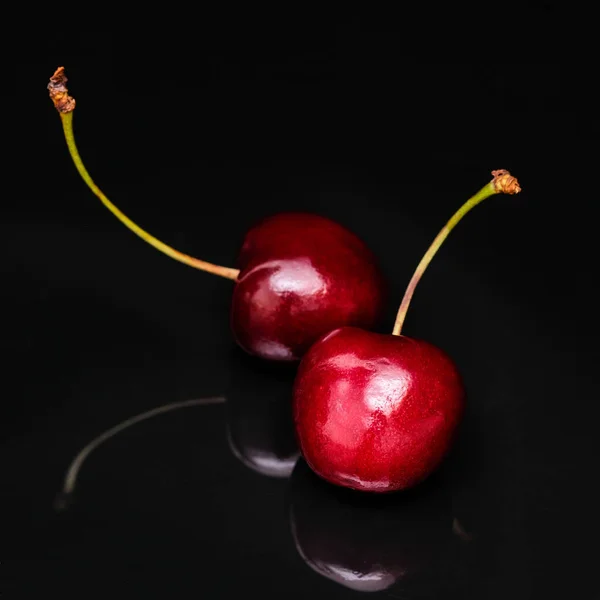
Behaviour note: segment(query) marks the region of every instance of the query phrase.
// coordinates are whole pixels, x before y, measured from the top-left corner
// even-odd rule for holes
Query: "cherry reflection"
[[[290,476],[298,459],[299,452],[295,436],[291,406],[292,388],[296,369],[289,365],[271,365],[237,352],[232,358],[232,380],[227,396],[227,437],[231,451],[245,466],[262,475],[277,478],[286,478]]]
[[[332,486],[314,475],[304,460],[300,460],[291,476],[289,512],[291,531],[297,551],[308,566],[321,575],[343,586],[357,591],[370,592],[385,590],[397,583],[413,582],[421,577],[432,578],[438,564],[451,561],[456,546],[463,543],[453,530],[454,522],[450,496],[433,480],[403,494],[371,495]]]

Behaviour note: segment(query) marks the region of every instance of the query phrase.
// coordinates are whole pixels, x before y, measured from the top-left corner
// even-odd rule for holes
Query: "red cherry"
[[[274,216],[263,221],[247,233],[239,257],[240,272],[234,292],[231,313],[232,330],[238,344],[251,354],[274,360],[297,360],[321,336],[339,326],[354,325],[369,328],[376,323],[383,305],[384,283],[373,254],[360,239],[337,223],[320,216],[308,214],[289,213]]]
[[[93,181],[80,158],[74,138],[72,120],[75,101],[68,93],[64,69],[60,67],[50,80],[48,87],[51,98],[60,115],[69,152],[80,175],[92,191],[121,222],[145,241],[170,257],[192,267],[236,281],[231,310],[231,325],[233,334],[239,345],[251,354],[274,361],[296,361],[322,335],[340,326],[351,325],[370,328],[375,325],[384,304],[384,281],[374,256],[360,239],[339,224],[318,215],[293,213],[276,215],[263,221],[251,229],[245,237],[238,260],[240,270],[209,263],[179,252],[146,232],[120,211],[104,194]]]
[[[463,412],[465,395],[460,376],[452,361],[441,350],[426,342],[405,337],[372,333],[362,329],[346,327],[332,332],[314,345],[301,362],[295,386],[295,421],[304,458],[315,472],[332,483],[360,490],[381,492],[412,487],[419,482],[438,465],[448,450]]]
[[[494,179],[461,207],[436,238],[417,268],[408,286],[391,335],[376,334],[359,328],[347,327],[332,331],[314,344],[301,361],[294,386],[293,399],[294,420],[301,451],[307,462],[316,473],[333,484],[370,492],[386,492],[410,488],[422,481],[440,464],[450,447],[463,413],[465,393],[457,368],[444,352],[427,342],[402,336],[401,331],[407,309],[417,284],[429,263],[451,230],[470,209],[484,199],[496,193],[517,193],[520,189],[516,180],[506,171],[493,171]]]

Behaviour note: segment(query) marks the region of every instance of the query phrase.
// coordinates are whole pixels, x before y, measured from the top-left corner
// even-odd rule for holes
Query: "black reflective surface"
[[[598,428],[597,348],[593,193],[584,182],[595,172],[591,155],[579,151],[598,134],[576,71],[568,65],[512,65],[522,85],[515,92],[477,66],[403,63],[403,81],[412,94],[398,92],[389,80],[398,65],[389,25],[372,22],[325,29],[311,37],[314,55],[279,36],[280,53],[245,38],[223,50],[216,33],[203,45],[187,38],[164,49],[143,33],[136,39],[103,32],[108,42],[99,50],[83,31],[66,49],[58,43],[22,54],[23,95],[31,98],[24,130],[39,177],[21,176],[21,201],[6,205],[0,225],[3,278],[3,380],[1,434],[3,590],[7,598],[64,597],[93,598],[119,594],[134,598],[358,598],[363,594],[390,599],[596,598]],[[492,169],[508,168],[520,179],[524,192],[516,197],[492,198],[468,216],[441,250],[418,288],[406,324],[406,333],[436,343],[456,360],[470,394],[466,416],[455,448],[440,470],[419,488],[404,494],[371,498],[332,487],[316,478],[298,456],[288,409],[294,369],[269,367],[243,354],[232,342],[227,321],[232,283],[172,262],[124,230],[79,181],[66,153],[58,119],[45,95],[45,81],[59,63],[67,66],[78,104],[75,127],[82,155],[94,177],[119,206],[156,235],[189,253],[231,266],[244,231],[259,217],[281,210],[312,210],[335,218],[362,236],[381,259],[393,288],[386,318],[390,328],[405,285],[428,243],[459,204],[486,182]],[[95,449],[81,466],[71,504],[60,512],[53,507],[67,469],[78,452],[96,436],[134,415],[171,402],[218,397],[226,401],[174,410],[130,426]],[[172,68],[165,78],[180,101],[177,119],[155,110],[146,84],[153,68]],[[104,105],[96,90],[100,73],[119,88],[126,111]],[[551,67],[563,77],[547,91],[542,75]],[[481,134],[493,122],[495,135]]]

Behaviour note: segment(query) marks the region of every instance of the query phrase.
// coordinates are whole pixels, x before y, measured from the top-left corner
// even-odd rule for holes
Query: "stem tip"
[[[513,195],[519,193],[521,189],[517,179],[510,174],[507,170],[501,169],[492,171],[494,187],[497,193],[501,193]]]
[[[65,114],[73,111],[76,103],[74,98],[69,95],[66,83],[68,80],[65,74],[65,70],[63,66],[59,66],[51,78],[47,87],[49,91],[50,98],[54,104],[59,113]]]

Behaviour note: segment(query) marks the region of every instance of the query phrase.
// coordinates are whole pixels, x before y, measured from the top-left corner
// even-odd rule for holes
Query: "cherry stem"
[[[225,402],[225,397],[213,397],[207,398],[189,400],[163,405],[140,414],[125,420],[96,437],[83,448],[72,461],[66,473],[62,489],[55,501],[55,509],[61,510],[67,507],[71,499],[74,492],[78,474],[84,462],[91,452],[103,443],[125,429],[135,424],[157,415],[178,409],[193,406],[221,404]]]
[[[84,165],[77,148],[73,131],[73,112],[76,104],[74,98],[68,95],[68,90],[66,86],[67,79],[63,67],[59,67],[50,80],[48,87],[51,98],[60,115],[66,141],[70,155],[80,176],[91,190],[117,219],[146,242],[158,250],[171,258],[194,268],[237,281],[239,270],[213,264],[188,255],[174,249],[151,235],[136,224],[114,205],[94,182]]]
[[[392,335],[400,335],[409,306],[417,285],[431,261],[451,231],[472,208],[490,196],[501,193],[508,194],[515,194],[521,191],[518,181],[505,170],[492,171],[493,179],[460,207],[438,234],[421,260],[416,269],[407,287],[398,311]]]

